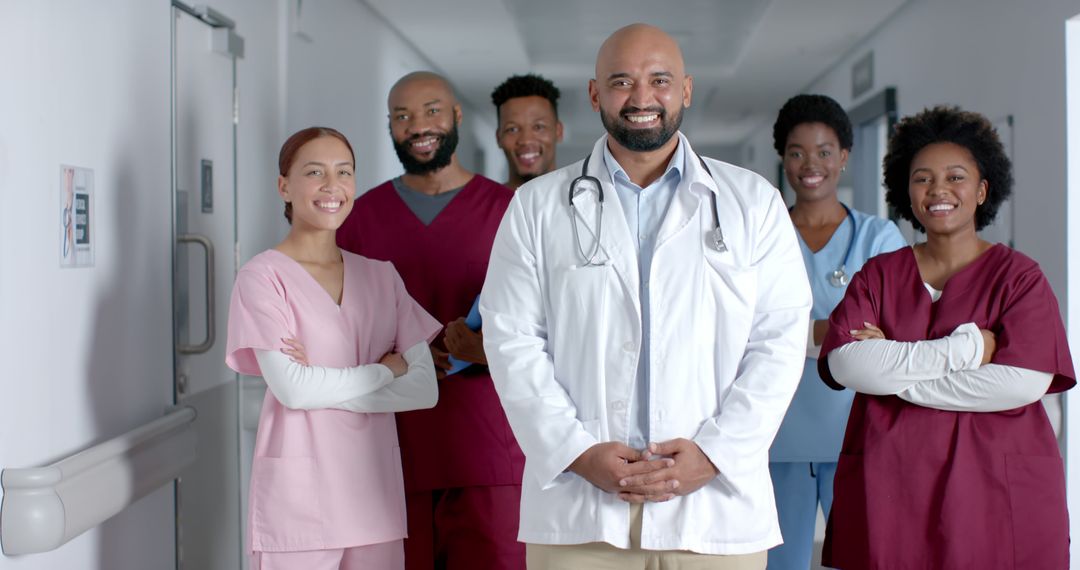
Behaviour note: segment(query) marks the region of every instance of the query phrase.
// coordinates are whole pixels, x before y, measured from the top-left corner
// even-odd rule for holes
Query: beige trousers
[[[576,545],[554,545],[526,544],[527,570],[758,570],[765,570],[768,556],[765,551],[743,555],[710,555],[681,550],[655,551],[641,549],[642,514],[643,508],[641,504],[632,504],[630,509],[631,523],[630,531],[631,549],[621,549],[603,542],[598,542]]]

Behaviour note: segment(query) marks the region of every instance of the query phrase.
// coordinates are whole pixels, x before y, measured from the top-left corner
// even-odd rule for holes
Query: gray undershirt
[[[400,176],[392,179],[394,189],[418,219],[425,225],[430,225],[434,220],[464,186],[434,195],[429,195],[413,189],[404,184]]]

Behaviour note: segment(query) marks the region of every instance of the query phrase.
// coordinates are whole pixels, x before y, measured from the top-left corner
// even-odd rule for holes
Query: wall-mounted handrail
[[[0,514],[0,545],[7,556],[50,551],[115,515],[137,500],[176,478],[184,467],[194,460],[196,451],[196,435],[193,425],[196,415],[194,408],[180,406],[162,417],[119,436],[77,453],[45,467],[4,469],[0,477],[4,493]]]

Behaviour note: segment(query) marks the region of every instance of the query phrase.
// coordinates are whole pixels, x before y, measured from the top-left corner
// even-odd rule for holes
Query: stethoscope
[[[600,181],[595,177],[587,174],[587,169],[592,155],[585,157],[581,170],[581,174],[571,182],[568,194],[568,202],[571,209],[572,227],[575,243],[580,254],[585,262],[583,266],[596,266],[605,265],[606,261],[597,262],[596,257],[599,253],[601,241],[603,214],[604,192]],[[590,253],[586,254],[581,245],[578,227],[578,218],[582,217],[576,208],[574,201],[575,196],[578,192],[577,186],[582,182],[589,182],[596,188],[598,205],[595,238],[594,244]],[[720,224],[719,206],[714,192],[709,192],[713,208],[715,228],[706,234],[706,244],[718,252],[722,253],[728,251]],[[698,155],[700,163],[707,173],[712,176],[711,172],[704,160]]]
[[[847,219],[851,220],[852,229],[852,233],[842,262],[840,266],[829,274],[828,278],[831,285],[838,288],[844,287],[850,282],[850,278],[846,272],[846,265],[850,262],[850,257],[855,241],[857,230],[856,221],[849,207],[842,203],[840,203],[845,210]]]

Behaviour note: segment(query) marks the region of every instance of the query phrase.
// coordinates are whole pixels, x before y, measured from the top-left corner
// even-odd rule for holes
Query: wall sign
[[[92,267],[94,262],[93,232],[97,230],[93,223],[93,170],[85,168],[61,165],[60,188],[60,267]]]
[[[873,50],[857,61],[852,66],[851,76],[852,90],[852,98],[855,99],[868,91],[873,87],[874,81]]]

